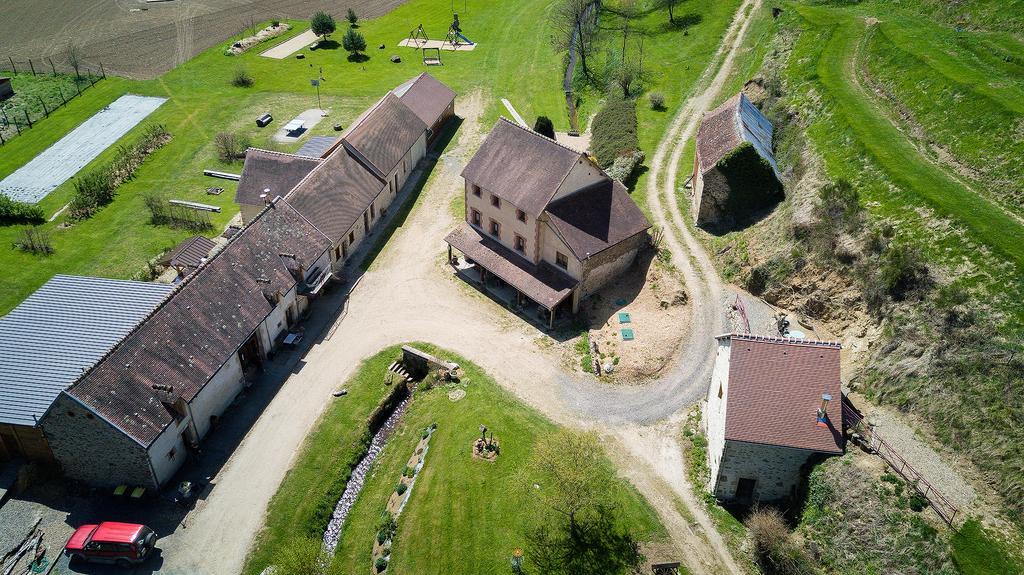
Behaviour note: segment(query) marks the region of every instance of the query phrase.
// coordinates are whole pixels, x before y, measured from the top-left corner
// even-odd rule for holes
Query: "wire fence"
[[[106,78],[106,73],[102,65],[94,66],[83,65],[73,59],[52,58],[17,60],[9,56],[0,61],[0,72],[9,72],[14,75],[11,84],[0,84],[0,95],[7,91],[3,86],[8,86],[10,91],[5,102],[0,100],[0,145],[4,145],[11,139],[31,128],[37,123],[81,95],[98,82]],[[16,88],[13,81],[31,75],[33,86],[19,94],[20,87]]]

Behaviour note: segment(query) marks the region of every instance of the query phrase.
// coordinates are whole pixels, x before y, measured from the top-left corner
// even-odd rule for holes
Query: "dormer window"
[[[501,208],[501,201],[499,197],[493,194],[491,196],[491,205],[499,209]]]

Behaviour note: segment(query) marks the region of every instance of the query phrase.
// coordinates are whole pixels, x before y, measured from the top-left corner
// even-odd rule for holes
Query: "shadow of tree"
[[[661,33],[679,31],[679,30],[686,31],[695,26],[700,24],[703,20],[703,16],[698,13],[689,13],[677,18],[671,22],[664,22],[657,30]]]
[[[638,543],[616,520],[614,510],[610,507],[602,504],[592,516],[575,520],[575,525],[568,521],[561,521],[554,525],[537,527],[528,537],[529,551],[527,557],[532,573],[551,575],[607,575],[631,573],[645,560]]]
[[[348,61],[354,63],[362,63],[367,61],[371,58],[369,56],[363,53],[350,53],[347,58]]]
[[[341,45],[340,43],[334,40],[320,40],[316,45],[316,50],[334,50],[338,49]]]

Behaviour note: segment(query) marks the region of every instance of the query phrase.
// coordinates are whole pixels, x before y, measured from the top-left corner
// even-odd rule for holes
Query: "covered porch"
[[[554,326],[556,316],[561,306],[572,294],[579,282],[546,262],[535,265],[517,253],[481,233],[467,224],[463,223],[445,238],[448,248],[448,261],[464,279],[481,287],[486,293],[506,302],[515,309],[521,309],[529,313],[529,308],[535,306],[538,318],[551,330]],[[461,261],[456,258],[454,250],[461,251],[464,257]]]

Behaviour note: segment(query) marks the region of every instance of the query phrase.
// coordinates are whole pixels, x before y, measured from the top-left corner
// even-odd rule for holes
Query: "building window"
[[[718,391],[718,397],[720,400],[723,396],[723,386],[720,384]]]
[[[482,193],[480,187],[474,184],[471,184],[471,190],[473,195],[477,197],[481,197]]]
[[[556,252],[556,264],[560,267],[564,269],[568,269],[568,259],[566,255],[560,252]]]
[[[514,241],[514,246],[517,251],[521,252],[525,252],[525,239],[516,233]]]
[[[481,213],[475,209],[471,209],[471,223],[477,226],[481,226]]]
[[[500,223],[492,219],[490,221],[490,234],[497,238],[501,237],[500,236]]]
[[[348,238],[348,243],[351,245],[355,243],[354,231],[350,231]]]
[[[499,197],[493,194],[491,196],[491,205],[495,207],[500,209],[501,205],[501,201]]]
[[[527,213],[522,210],[516,210],[516,219],[522,222],[526,222],[526,214]]]

